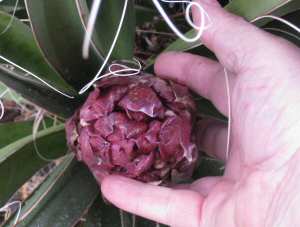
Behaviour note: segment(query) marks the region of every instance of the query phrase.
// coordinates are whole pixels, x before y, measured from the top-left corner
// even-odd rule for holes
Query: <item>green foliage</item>
[[[16,0],[5,0],[1,3],[0,4],[0,10],[10,13],[14,11],[16,4]],[[24,0],[19,0],[18,5],[16,11],[23,10],[25,9],[25,5]]]
[[[48,162],[39,157],[42,156],[50,160],[55,159],[65,154],[67,150],[63,125],[40,131],[36,136],[36,140],[30,135],[25,136],[4,147],[0,151],[0,206],[3,206],[7,199],[36,172]],[[37,152],[41,153],[38,156]],[[35,143],[37,148],[35,150]]]
[[[29,121],[27,122],[21,122],[17,123],[13,122],[5,123],[0,124],[0,135],[1,133],[0,142],[0,150],[9,144],[10,144],[22,138],[31,134],[32,132],[33,121]]]
[[[67,155],[62,161],[39,187],[31,197],[25,203],[20,216],[20,222],[19,226],[72,226],[83,216],[87,209],[93,202],[98,194],[98,187],[91,174],[82,164],[75,161],[73,155]]]
[[[32,33],[29,27],[16,18],[15,17],[13,22],[9,29],[5,33],[1,34],[0,51],[1,55],[6,58],[21,66],[34,74],[37,74],[42,79],[48,82],[59,89],[63,89],[63,91],[70,92],[69,85],[64,82],[61,78],[47,63],[43,57],[40,50],[35,41]],[[0,11],[0,31],[5,31],[5,30],[11,19],[10,15]]]
[[[48,61],[72,87],[78,90],[94,76],[101,63],[101,57],[97,55],[93,49],[88,60],[82,59],[81,48],[85,30],[83,26],[77,10],[76,2],[68,0],[63,3],[59,0],[44,1],[38,0],[26,0],[26,4],[33,32],[40,47]]]
[[[119,25],[120,20],[124,5],[124,0],[115,0],[113,1],[103,1],[97,19],[95,27],[94,39],[95,45],[100,52],[104,58],[108,52],[117,29]],[[122,26],[121,32],[119,36],[114,50],[111,56],[111,60],[122,59],[132,59],[133,57],[135,29],[135,14],[133,1],[129,1],[126,12],[124,24]],[[87,15],[91,6],[92,0],[87,0],[87,8],[82,8],[83,12]],[[87,24],[87,18],[84,23]],[[108,27],[111,29],[104,29]]]
[[[32,33],[29,27],[16,18],[15,18],[9,29],[4,33],[0,35],[1,42],[0,43],[0,52],[1,56],[5,57],[29,71],[37,75],[46,82],[66,93],[70,94],[74,94],[74,92],[48,64],[42,55],[35,41]],[[61,116],[68,116],[73,112],[76,105],[73,101],[66,98],[66,97],[59,95],[44,84],[42,82],[31,76],[27,75],[19,70],[6,67],[4,65],[0,65],[0,76],[3,83],[19,92],[27,99],[36,103],[42,107]],[[0,11],[0,31],[3,31],[6,27],[10,20],[10,15]],[[65,107],[69,102],[69,107],[65,109]]]
[[[27,8],[31,22],[32,28],[38,43],[47,59],[50,63],[62,76],[68,83],[78,90],[94,77],[101,65],[115,34],[123,6],[123,1],[105,1],[102,3],[103,7],[97,20],[93,39],[95,46],[92,45],[90,56],[88,60],[82,59],[82,46],[85,30],[85,25],[87,20],[83,15],[88,15],[89,11],[88,6],[92,1],[77,1],[81,3],[76,4],[76,1],[65,1],[62,5],[61,0],[44,1],[36,0],[26,0]],[[113,55],[113,58],[132,58],[133,51],[135,19],[133,10],[133,4],[129,3],[127,10],[127,14],[124,26],[119,41],[116,46],[116,50]]]
[[[88,81],[94,77],[107,53],[117,28],[124,1],[120,0],[103,0],[103,4],[97,19],[90,52],[90,57],[86,60],[82,58],[82,44],[92,0],[25,0],[26,6],[30,19],[31,27],[15,18],[7,31],[0,35],[0,54],[38,76],[46,82],[66,93],[75,96],[75,99],[69,99],[55,92],[39,80],[18,69],[5,66],[1,59],[0,70],[0,81],[6,85],[0,85],[0,93],[4,91],[7,86],[13,89],[26,99],[48,111],[64,118],[69,117],[82,102],[84,98],[78,96],[76,92]],[[60,162],[50,174],[23,204],[18,226],[74,226],[77,222],[78,226],[134,226],[153,226],[157,224],[121,211],[103,201],[99,193],[99,189],[93,177],[83,165],[75,161],[72,154],[66,154],[67,150],[63,125],[51,127],[38,132],[35,141],[32,135],[32,122],[10,123],[0,124],[0,206],[4,205],[20,186],[26,182],[31,176],[48,163],[36,153],[35,142],[41,155],[50,159],[60,158]],[[117,59],[129,59],[133,57],[134,49],[135,25],[140,26],[146,22],[151,22],[158,14],[150,1],[136,1],[130,0],[126,13],[125,22],[110,61]],[[283,16],[299,25],[300,9],[300,1],[278,0],[253,0],[249,1],[241,0],[232,0],[226,7],[230,12],[240,15],[250,21],[264,14],[271,13],[279,16]],[[207,157],[203,157],[200,167],[195,173],[195,178],[211,175],[221,175],[223,171],[223,163]],[[189,51],[206,56],[214,56],[208,50],[199,43],[190,44],[178,39],[168,46],[166,50]],[[277,22],[269,20],[265,20],[255,24],[267,28],[276,34],[284,37],[299,45],[299,41],[288,28]],[[7,0],[0,3],[0,31],[4,30],[11,19],[10,13],[14,10],[15,0]],[[222,120],[226,120],[211,104],[208,100],[196,97],[201,115],[210,116]],[[21,11],[25,9],[25,1],[21,0],[17,10]],[[5,226],[13,226],[14,216],[6,222]],[[148,60],[148,67],[153,66],[154,56]],[[191,36],[195,33],[191,31],[186,34]]]

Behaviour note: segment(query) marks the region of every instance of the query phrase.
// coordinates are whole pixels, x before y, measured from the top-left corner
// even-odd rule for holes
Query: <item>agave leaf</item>
[[[86,167],[82,164],[75,161],[72,161],[73,155],[69,155],[63,160],[43,183],[25,203],[21,213],[18,226],[74,226],[82,216],[86,210],[94,201],[99,193],[99,190],[96,182]],[[14,219],[12,217],[11,222],[6,225],[11,226]]]
[[[10,144],[20,139],[32,134],[33,128],[33,121],[23,121],[21,122],[16,122],[0,123],[0,136],[1,134],[0,141],[0,149],[1,149]],[[54,120],[50,118],[45,116],[44,119],[44,126],[48,128],[49,128],[56,125],[54,125]]]
[[[63,80],[45,61],[39,49],[35,43],[34,39],[29,27],[16,18],[14,18],[13,22],[9,28],[6,32],[0,35],[0,55],[8,59],[22,67],[31,72],[50,84],[66,93],[70,93],[74,92]],[[5,30],[11,19],[11,15],[7,14],[0,10],[0,31]]]
[[[45,198],[48,194],[50,190],[54,187],[57,182],[68,169],[72,163],[72,162],[74,158],[72,154],[69,154],[62,158],[61,163],[58,164],[52,171],[48,176],[30,196],[23,204],[18,221],[20,222],[24,219],[26,220],[27,217],[30,213],[33,217],[33,213],[30,212],[35,209],[35,207],[40,205],[40,201]],[[14,222],[15,224],[16,218],[16,217],[11,217],[5,224],[5,226],[12,226]]]
[[[258,0],[246,1],[240,0],[236,0],[231,2],[231,4],[228,4],[227,10],[231,12],[241,16],[250,21],[254,19],[259,16],[269,14],[279,9],[288,4],[290,4],[294,1],[295,2],[298,0],[266,0],[262,2],[262,1]]]
[[[3,83],[0,82],[0,94],[6,93],[4,94],[6,95],[2,96],[2,99],[11,100],[19,100],[21,96],[13,90],[9,88]]]
[[[136,20],[137,26],[141,26],[142,25],[146,22],[152,21],[157,14],[157,12],[152,8],[140,5],[135,5],[136,18],[139,18]]]
[[[0,2],[0,6],[7,6],[14,7],[16,5],[16,1],[18,0],[4,0]],[[25,6],[24,1],[25,0],[19,0],[19,5],[21,6]]]
[[[39,49],[36,45],[30,29],[15,17],[13,22],[9,29],[4,33],[0,35],[0,54],[22,67],[38,76],[41,79],[48,83],[52,86],[65,93],[73,95],[75,93],[45,61]],[[51,89],[40,81],[30,75],[28,75],[10,66],[6,68],[4,64],[0,64],[0,81],[17,91],[29,100],[37,104],[51,112],[66,117],[73,113],[75,102],[59,94]],[[0,12],[0,29],[5,29],[10,20],[11,16],[1,11]]]
[[[0,65],[0,80],[6,85],[21,94],[24,98],[49,111],[50,112],[55,114],[64,118],[70,117],[74,112],[74,111],[80,104],[80,100],[76,99],[70,99],[55,92],[53,90],[37,81],[30,76],[26,75],[21,72],[17,70],[11,70],[8,68]]]
[[[33,123],[32,121],[28,121],[26,122],[22,122],[14,123],[16,122],[4,123],[0,124],[0,135],[1,133],[0,142],[0,149],[4,148],[5,146],[18,140],[22,138],[31,134],[32,132]]]
[[[201,178],[201,177],[212,176],[219,176],[223,175],[224,171],[224,164],[222,161],[209,157],[205,156],[201,159],[199,167],[195,172],[193,177],[195,180]]]
[[[282,5],[283,6],[278,7],[271,12],[273,15],[282,16],[286,15],[299,10],[300,8],[300,2],[296,0],[291,0],[291,1],[287,3]]]
[[[222,115],[210,101],[199,96],[198,96],[194,98],[197,105],[197,109],[199,114],[199,117],[208,117],[213,118],[217,120],[224,121],[226,121],[226,117]]]
[[[33,32],[38,43],[46,58],[49,62],[60,74],[68,83],[78,90],[86,84],[90,79],[94,77],[102,61],[92,49],[88,60],[83,59],[82,54],[82,46],[85,30],[81,22],[77,9],[76,2],[73,0],[60,1],[62,0],[25,0],[26,7],[29,15]]]
[[[9,13],[14,11],[16,5],[16,1],[18,0],[5,0],[2,2],[0,2],[0,9],[4,11]],[[17,8],[17,10],[21,10],[25,9],[25,7],[24,0],[19,0]]]
[[[29,135],[12,143],[7,146],[0,149],[0,207],[4,205],[4,204],[16,190],[38,170],[48,162],[40,158],[34,147],[33,135]],[[65,154],[67,150],[66,145],[64,127],[63,125],[39,131],[36,136],[36,144],[40,154],[48,159],[55,159]]]
[[[102,198],[99,195],[87,213],[83,218],[86,220],[82,225],[84,227],[92,227],[96,226],[111,227],[120,227],[121,225],[119,210],[111,205],[108,204],[104,202]]]
[[[46,196],[44,195],[47,195],[49,189],[50,189],[54,186],[57,181],[61,176],[67,169],[71,164],[74,158],[72,154],[69,154],[62,158],[61,162],[57,165],[47,177],[30,196],[25,202],[23,202],[22,210],[20,211],[20,215],[18,220],[20,223],[22,219],[26,218],[26,217],[35,206],[39,204],[40,200]],[[5,226],[13,226],[16,221],[16,217],[11,216],[10,219],[6,220],[4,227]]]
[[[124,4],[124,0],[102,0],[101,6],[98,15],[96,22],[95,27],[93,38],[94,43],[98,51],[101,53],[102,57],[106,56],[110,48],[120,22]],[[112,60],[119,59],[131,59],[133,56],[134,45],[135,31],[135,14],[133,1],[129,0],[126,11],[125,19],[117,42],[111,57]],[[78,7],[84,27],[86,26],[90,12],[91,7],[93,0],[78,0]]]
[[[273,20],[275,21],[270,22],[264,26],[265,30],[266,30],[276,35],[286,39],[298,46],[300,47],[300,38],[299,33],[298,33],[293,29],[286,25],[278,21],[277,21]],[[300,19],[299,21],[300,15],[300,11],[298,8],[298,10],[291,13],[283,17],[285,19],[290,22],[299,27],[300,25]]]
[[[155,11],[155,6],[154,6],[152,1],[137,0],[135,0],[135,4],[141,6],[154,9]]]

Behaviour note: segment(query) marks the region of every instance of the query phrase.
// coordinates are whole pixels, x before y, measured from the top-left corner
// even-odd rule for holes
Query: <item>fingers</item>
[[[207,119],[200,121],[197,125],[197,143],[198,147],[209,155],[216,158],[221,160],[226,161],[226,150],[227,140],[228,130],[227,126],[228,125],[223,122],[211,119]]]
[[[201,41],[210,49],[215,53],[220,61],[226,68],[235,73],[239,73],[250,68],[256,64],[258,59],[267,60],[260,56],[265,56],[266,52],[265,50],[273,47],[276,39],[275,37],[252,25],[241,18],[224,10],[220,5],[216,4],[216,0],[195,0],[205,9],[211,20],[210,27],[204,31]],[[201,16],[199,11],[194,8],[193,13],[194,22],[199,25]]]
[[[106,199],[107,199],[118,207],[127,211],[152,220],[171,226],[179,226],[199,227],[203,198],[200,194],[193,191],[183,190],[176,190],[168,188],[160,187],[142,183],[122,177],[116,176],[109,176],[104,179],[101,185],[101,189]]]
[[[186,53],[169,52],[160,55],[157,59],[155,65],[155,73],[159,76],[175,80],[186,85],[199,94],[204,97],[211,100],[218,109],[221,112],[226,115],[227,111],[227,99],[226,86],[224,72],[224,68],[218,63],[207,58]],[[234,78],[231,78],[230,81],[234,83]]]

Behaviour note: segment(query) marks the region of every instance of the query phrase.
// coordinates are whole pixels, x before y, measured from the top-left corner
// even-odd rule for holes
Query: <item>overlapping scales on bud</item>
[[[98,180],[108,174],[119,174],[145,182],[155,182],[176,181],[191,175],[198,160],[198,152],[195,147],[193,135],[193,114],[195,110],[195,105],[187,88],[171,81],[166,81],[151,75],[141,75],[137,77],[121,77],[102,80],[90,94],[85,103],[66,124],[67,137],[69,146],[76,154],[78,160],[85,162]]]

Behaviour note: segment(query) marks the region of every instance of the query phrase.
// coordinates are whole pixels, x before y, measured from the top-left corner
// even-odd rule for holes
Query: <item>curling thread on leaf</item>
[[[139,76],[106,78],[98,82],[96,88],[90,94],[85,103],[68,121],[66,125],[67,138],[69,147],[76,153],[77,158],[88,166],[100,183],[103,176],[110,174],[118,174],[145,182],[176,182],[190,177],[197,163],[198,153],[194,142],[193,127],[193,114],[195,110],[195,104],[188,89],[181,85],[170,81],[166,81],[154,76],[144,74]]]

